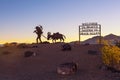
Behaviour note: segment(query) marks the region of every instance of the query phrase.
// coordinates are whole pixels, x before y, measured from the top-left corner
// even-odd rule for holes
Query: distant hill
[[[87,44],[85,43],[93,44],[97,44],[98,42],[97,41],[99,40],[100,36],[95,36],[93,37],[88,39],[82,42],[82,44]],[[103,38],[103,37],[102,36],[102,38]]]
[[[107,40],[112,44],[114,44],[115,41],[120,41],[120,36],[119,36],[112,34],[108,34],[110,35],[102,36],[101,35],[102,39]],[[101,36],[95,36],[93,37],[81,42],[81,44],[87,44],[85,43],[94,44],[98,44],[98,42],[97,42],[100,37]],[[78,41],[73,41],[75,42],[70,42],[73,43],[78,43]]]
[[[114,44],[115,41],[120,41],[120,36],[119,36],[112,34],[108,34],[110,35],[103,36],[102,39],[107,40],[111,43]],[[90,38],[82,42],[82,44],[88,43],[91,44],[97,44],[97,40],[101,37],[100,36],[97,36]]]
[[[116,40],[120,41],[120,36],[114,35],[115,34],[110,34],[103,37],[105,38],[103,39],[108,40]]]

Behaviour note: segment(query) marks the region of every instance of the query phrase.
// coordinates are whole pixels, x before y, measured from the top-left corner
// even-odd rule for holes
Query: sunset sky
[[[33,33],[35,26],[40,25],[44,26],[43,27],[43,31],[45,36],[47,36],[47,32],[59,32],[65,35],[67,39],[64,41],[68,42],[72,41],[76,41],[79,39],[78,36],[78,26],[86,22],[96,22],[102,25],[102,34],[103,36],[111,33],[118,35],[120,35],[120,0],[0,0],[0,45],[1,43],[12,42],[24,42],[28,43],[35,42],[36,35],[37,34]],[[82,36],[82,40],[83,40],[90,37],[87,36]],[[41,40],[46,41],[46,40],[43,36]]]

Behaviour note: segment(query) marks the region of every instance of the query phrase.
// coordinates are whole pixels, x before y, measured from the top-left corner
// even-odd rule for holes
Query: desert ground
[[[12,47],[1,47],[0,50],[0,80],[120,80],[120,73],[114,73],[109,70],[104,69],[104,68],[105,67],[101,68],[103,66],[101,56],[101,50],[100,52],[101,46],[99,45],[87,45],[71,44],[72,48],[72,50],[70,51],[62,51],[61,49],[61,45],[62,47],[63,43],[55,43],[53,44],[37,44],[29,45],[31,46],[26,48]],[[63,75],[57,74],[57,73],[56,69],[58,65],[66,62],[76,62],[78,65],[78,69],[76,73],[75,74],[67,75]],[[24,57],[24,52],[27,51],[32,51],[36,53],[36,56],[27,57]],[[93,50],[97,51],[97,54],[88,54],[88,50]],[[33,46],[38,46],[36,47],[31,47]]]

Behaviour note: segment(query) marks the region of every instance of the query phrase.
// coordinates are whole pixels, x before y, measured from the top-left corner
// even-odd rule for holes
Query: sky
[[[32,32],[35,30],[35,26],[40,25],[44,26],[43,27],[43,35],[47,36],[47,32],[56,33],[54,32],[59,32],[65,35],[66,37],[66,42],[75,41],[79,40],[78,30],[78,26],[82,24],[82,23],[91,22],[96,22],[100,24],[101,24],[102,32],[102,36],[112,33],[118,35],[120,35],[119,30],[120,32],[120,4],[120,0],[0,0],[0,43],[13,42],[27,43],[31,43],[36,41],[36,34]],[[83,36],[82,35],[81,40],[84,40],[91,37],[89,36]],[[43,37],[42,37],[42,41],[48,41]]]

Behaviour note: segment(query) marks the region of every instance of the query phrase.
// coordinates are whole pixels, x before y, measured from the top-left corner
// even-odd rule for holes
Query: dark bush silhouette
[[[51,43],[47,41],[43,41],[45,42],[42,42],[42,44],[49,44]]]
[[[36,45],[32,46],[32,48],[39,48],[37,47],[39,46]]]

